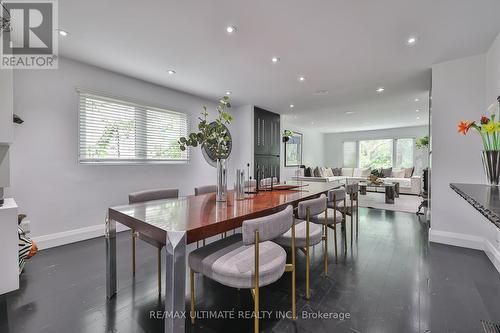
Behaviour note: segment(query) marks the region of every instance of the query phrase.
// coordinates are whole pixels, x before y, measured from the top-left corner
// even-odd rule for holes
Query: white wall
[[[451,182],[468,183],[486,183],[480,156],[482,145],[479,135],[473,132],[465,136],[457,134],[457,123],[461,120],[477,120],[500,93],[500,58],[499,53],[500,39],[498,38],[487,54],[446,62],[433,66],[432,73],[433,78],[432,139],[433,145],[431,182],[432,193],[431,228],[430,237],[431,241],[484,250],[500,271],[500,247],[498,242],[499,230],[448,187]]]
[[[303,134],[303,141],[302,164],[308,166],[325,166],[324,153],[324,142],[323,133],[294,126],[287,122],[286,116],[281,116],[281,132],[288,129],[289,130]],[[297,167],[284,167],[284,144],[281,145],[280,160],[281,169],[280,171],[282,180],[290,180],[295,174]]]
[[[216,180],[215,168],[210,167],[204,160],[198,147],[192,150],[190,163],[186,165],[157,165],[135,166],[80,165],[77,160],[77,116],[78,96],[74,88],[80,87],[132,98],[167,107],[190,114],[193,127],[203,104],[214,110],[215,103],[195,96],[155,85],[68,59],[60,59],[59,70],[27,71],[17,71],[14,76],[14,100],[15,110],[26,122],[20,126],[16,126],[11,153],[11,170],[12,178],[10,192],[16,199],[22,212],[26,213],[31,223],[32,236],[42,242],[42,247],[102,234],[104,219],[107,207],[127,202],[127,194],[133,191],[161,187],[179,188],[181,195],[193,194],[193,188],[198,185],[215,184]],[[229,161],[229,186],[234,183],[234,169],[246,164],[253,156],[244,156],[252,150],[242,150],[248,145],[253,145],[246,128],[251,124],[248,113],[241,117],[237,114],[239,107],[232,111],[235,121],[231,126],[236,151]]]
[[[414,127],[409,127],[379,130],[364,131],[337,133],[328,133],[324,135],[325,145],[325,162],[327,166],[334,167],[339,167],[343,166],[343,142],[347,141],[371,139],[405,138],[416,138],[428,135],[428,126],[416,126]],[[414,147],[415,175],[421,175],[423,168],[428,167],[428,149],[420,150]]]

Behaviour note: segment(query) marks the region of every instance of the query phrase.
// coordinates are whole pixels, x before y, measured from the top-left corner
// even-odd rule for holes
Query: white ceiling
[[[100,0],[59,0],[60,27],[70,32],[70,37],[61,38],[60,51],[62,55],[158,84],[216,100],[228,90],[232,91],[233,104],[252,104],[287,115],[289,121],[299,126],[307,126],[325,132],[335,132],[408,126],[424,124],[427,117],[427,97],[431,82],[430,66],[435,63],[480,53],[486,50],[500,30],[500,0],[324,0],[256,0],[248,1],[152,0],[148,1]],[[412,48],[404,43],[410,35],[417,35],[420,41]],[[229,25],[236,25],[238,32],[229,36],[224,29]],[[325,88],[330,93],[319,96],[314,91]],[[384,94],[377,94],[375,90],[380,86],[386,87]],[[271,63],[273,55],[282,59],[278,64]],[[175,69],[176,75],[167,75],[167,69]],[[300,75],[307,77],[304,82],[297,81]],[[422,109],[418,121],[416,108]],[[421,102],[415,104],[414,97],[419,97]],[[345,111],[355,111],[353,115],[346,115]],[[295,104],[291,112],[289,104]]]

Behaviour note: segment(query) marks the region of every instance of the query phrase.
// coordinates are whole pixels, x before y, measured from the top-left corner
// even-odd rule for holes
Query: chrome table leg
[[[117,282],[116,265],[116,223],[114,220],[110,220],[107,214],[105,224],[106,251],[106,295],[108,299],[112,298],[116,293]]]
[[[176,333],[185,331],[185,320],[183,315],[185,311],[186,277],[186,231],[167,231],[165,251],[166,265],[165,277],[166,281],[165,298],[165,333]]]

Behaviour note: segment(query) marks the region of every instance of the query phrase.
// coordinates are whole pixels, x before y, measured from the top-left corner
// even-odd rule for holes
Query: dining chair
[[[136,192],[130,193],[128,197],[129,201],[129,204],[145,202],[155,200],[174,198],[178,198],[179,194],[179,190],[171,188],[164,188],[160,189],[155,189]],[[135,276],[136,268],[136,238],[138,238],[153,246],[157,248],[158,293],[161,294],[161,251],[163,244],[141,233],[136,232],[132,228],[132,267],[133,273]]]
[[[217,190],[217,186],[215,185],[204,185],[206,186],[195,187],[194,192],[195,190],[195,196],[202,195],[202,194],[215,193]]]
[[[217,190],[217,185],[204,185],[206,186],[195,187],[194,192],[195,190],[195,196],[203,195],[204,194],[215,193]],[[221,236],[221,238],[223,238],[227,236],[227,234],[225,231]],[[203,239],[203,246],[205,246],[205,239]],[[197,241],[197,248],[199,247],[199,243]]]
[[[327,226],[326,227],[334,230],[334,245],[335,261],[338,262],[337,247],[337,224],[345,224],[345,215],[341,211],[341,207],[344,207],[346,204],[346,192],[345,188],[341,187],[328,191],[327,205],[329,212],[325,217],[320,215],[313,221]],[[346,252],[347,250],[347,241],[345,236],[344,238],[344,246]]]
[[[259,289],[276,281],[286,272],[292,272],[292,318],[296,319],[295,290],[295,229],[292,206],[289,206],[277,213],[263,217],[244,221],[242,225],[242,233],[230,236],[193,251],[188,255],[188,264],[190,268],[191,307],[190,314],[192,324],[194,324],[196,316],[195,307],[195,293],[194,274],[199,273],[226,286],[241,289],[250,289],[254,300],[254,332],[259,332],[259,320],[260,296]],[[281,246],[272,241],[277,237],[290,230],[291,227],[292,264],[287,264],[286,252]]]
[[[351,241],[351,246],[353,242],[353,215],[356,215],[356,238],[358,237],[359,219],[358,213],[359,209],[359,184],[357,183],[346,184],[345,188],[347,195],[349,195],[350,203],[351,204],[340,209],[344,211],[345,215],[350,216]]]
[[[298,219],[294,219],[295,237],[292,236],[292,231],[290,230],[275,239],[274,242],[285,247],[291,247],[292,243],[292,238],[295,238],[295,246],[299,248],[304,254],[306,257],[306,299],[310,299],[310,247],[316,245],[325,239],[324,265],[325,275],[327,274],[327,248],[326,235],[323,236],[322,231],[322,227],[316,223],[311,223],[313,218],[320,214],[327,214],[327,197],[323,194],[318,198],[302,201],[298,203],[297,214]]]

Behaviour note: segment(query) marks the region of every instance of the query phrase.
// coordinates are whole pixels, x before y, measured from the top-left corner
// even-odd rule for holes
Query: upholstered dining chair
[[[129,194],[129,204],[151,201],[156,200],[174,198],[178,198],[179,194],[178,189],[168,188],[164,188],[162,189],[155,189],[136,192]],[[136,233],[134,229],[132,229],[132,265],[133,273],[135,276],[136,266],[136,237],[144,241],[157,248],[158,293],[161,294],[161,250],[164,245],[145,235],[140,233]]]
[[[353,242],[353,216],[356,215],[356,239],[358,236],[359,218],[358,214],[359,208],[359,183],[353,183],[349,184],[346,184],[345,188],[350,200],[350,205],[340,209],[346,214],[344,215],[350,216],[351,246]]]
[[[325,214],[326,220],[323,216],[319,216],[312,221],[325,225],[327,229],[328,228],[333,229],[334,233],[334,245],[335,261],[338,262],[337,247],[337,224],[345,224],[345,215],[341,212],[341,208],[346,205],[346,192],[345,188],[341,187],[328,191],[328,199],[327,205],[329,212],[328,214]],[[344,246],[346,252],[347,250],[347,241],[345,236],[344,238]]]
[[[195,187],[194,192],[195,190],[195,196],[202,195],[202,194],[215,193],[217,190],[217,186],[215,185],[204,185],[206,186]]]
[[[217,185],[204,185],[206,186],[195,187],[194,192],[195,190],[195,196],[203,195],[204,194],[215,193],[217,190]],[[223,235],[222,233],[222,238],[223,238],[227,236],[227,233],[225,231]],[[205,239],[203,239],[203,246],[205,246]],[[199,247],[199,243],[197,241],[197,248]]]
[[[199,273],[226,286],[241,289],[250,289],[254,300],[254,314],[259,314],[259,289],[276,281],[286,272],[292,272],[292,318],[296,319],[295,292],[295,229],[292,206],[289,206],[277,213],[263,217],[244,221],[242,225],[242,233],[230,236],[193,251],[188,255],[188,264],[190,268],[191,307],[190,316],[193,325],[196,317],[195,306],[195,293],[194,274]],[[292,264],[287,264],[286,251],[272,240],[291,229]],[[259,315],[254,315],[254,332],[259,332]]]
[[[306,256],[306,299],[310,299],[310,247],[319,244],[324,238],[325,242],[324,263],[325,275],[327,275],[327,236],[322,234],[322,227],[315,223],[311,223],[313,218],[320,214],[327,214],[327,198],[323,193],[319,198],[301,201],[298,205],[297,214],[298,219],[294,220],[295,234],[295,246],[299,248]],[[285,247],[291,247],[292,243],[292,231],[288,229],[288,231],[273,241]]]

